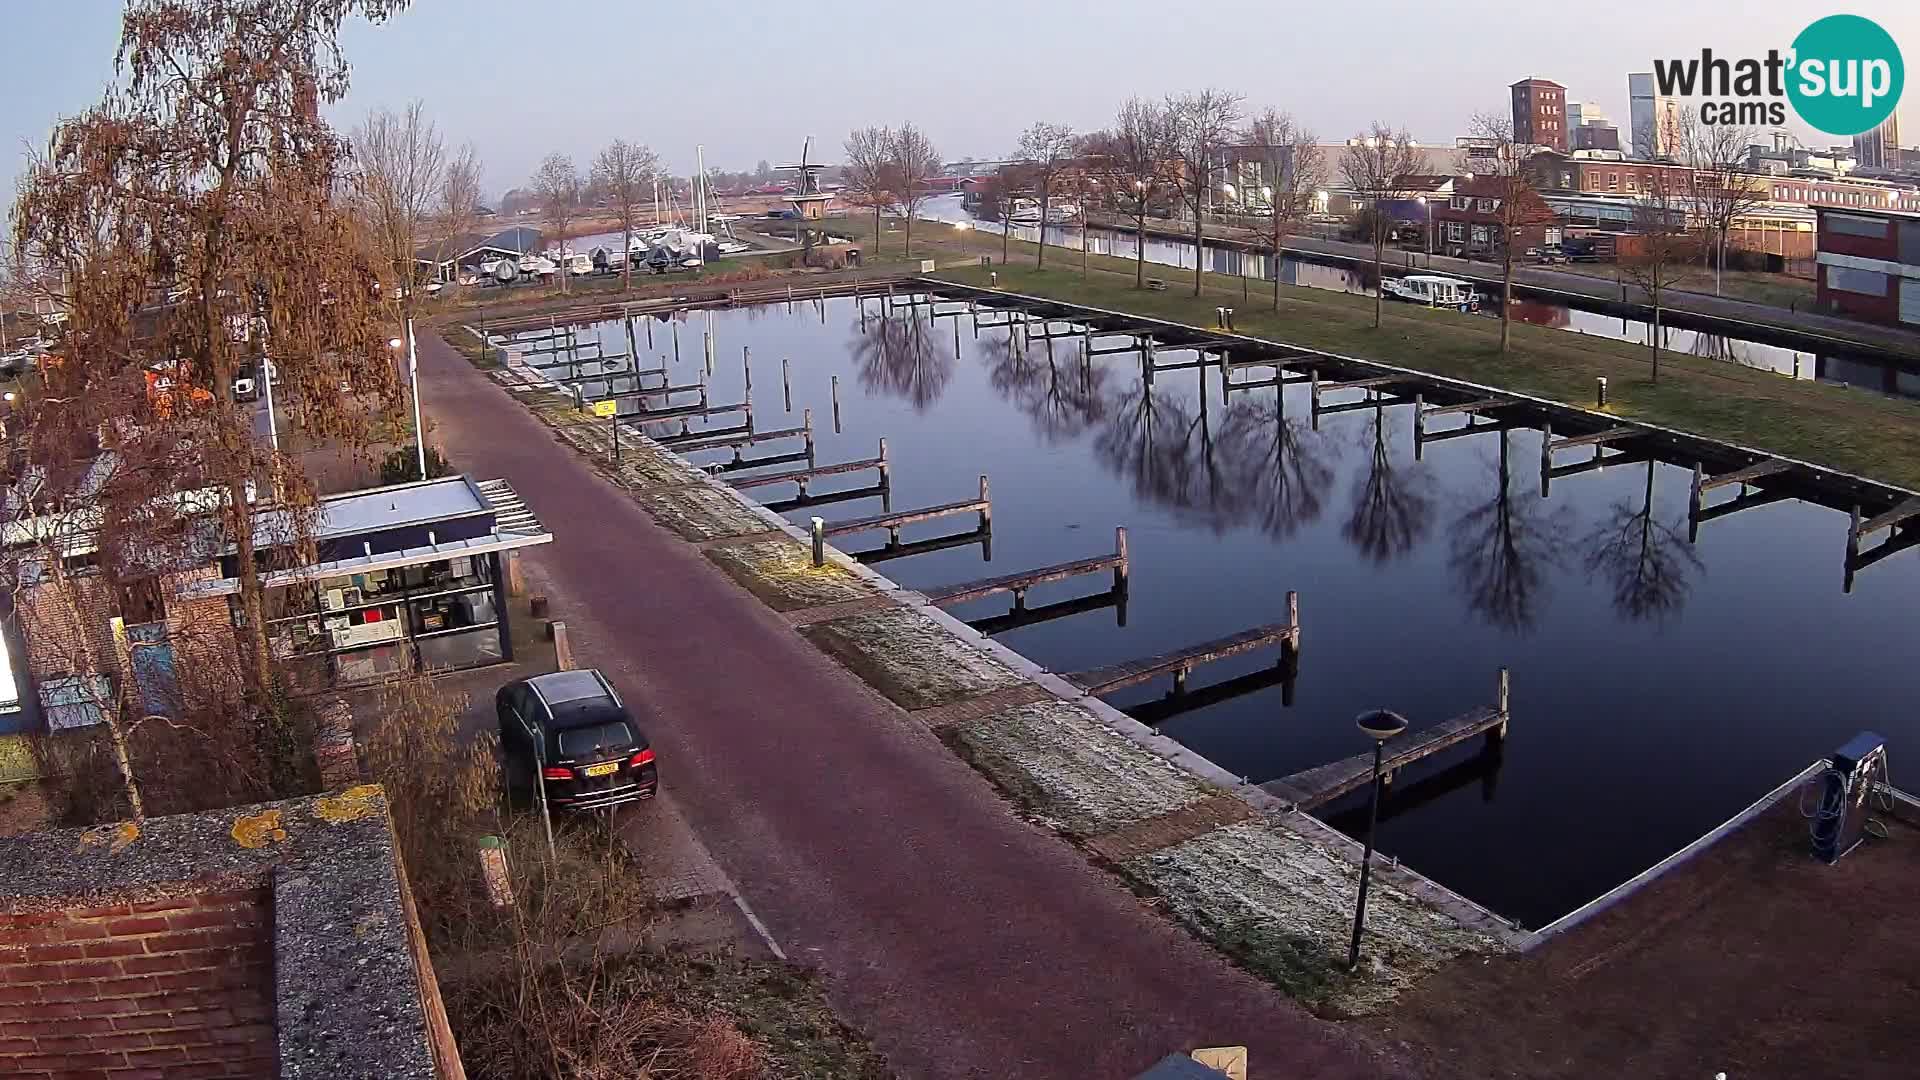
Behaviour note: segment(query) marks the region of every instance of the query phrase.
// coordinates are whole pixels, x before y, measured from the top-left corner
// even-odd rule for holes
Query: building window
[[[1471,229],[1472,241],[1477,244],[1486,242],[1489,238],[1489,231],[1487,227],[1483,225],[1474,225]]]
[[[1608,173],[1608,191],[1619,191],[1619,173]]]
[[[1450,208],[1456,210],[1466,210],[1470,209],[1472,201],[1470,197],[1456,195],[1451,197],[1450,202]]]
[[[1464,242],[1465,230],[1463,223],[1456,221],[1445,222],[1447,242],[1458,244]]]
[[[1887,275],[1881,272],[1834,265],[1828,265],[1827,270],[1827,285],[1830,289],[1884,298],[1887,294]]]

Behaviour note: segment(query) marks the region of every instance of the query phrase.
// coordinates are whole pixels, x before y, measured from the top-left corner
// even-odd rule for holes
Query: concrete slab
[[[1317,1009],[1348,1015],[1363,1014],[1381,1005],[1447,961],[1468,953],[1496,954],[1506,951],[1496,938],[1462,926],[1448,914],[1413,899],[1377,876],[1371,891],[1361,965],[1352,975],[1344,967],[1358,885],[1358,866],[1280,825],[1255,822],[1229,826],[1121,863],[1124,874],[1163,897],[1170,913],[1198,934]]]
[[[1022,677],[994,658],[951,637],[944,628],[917,610],[905,608],[859,615],[805,627],[801,633],[895,703],[909,710],[929,708],[1019,685]]]
[[[782,612],[879,597],[878,590],[834,563],[813,567],[810,548],[781,533],[768,539],[705,549],[705,555],[736,581],[775,610]]]
[[[944,735],[951,746],[1037,818],[1058,830],[1082,837],[1107,832],[1179,809],[1213,794],[1206,785],[1113,732],[1089,711],[1069,702],[1043,701],[1007,709],[985,718],[953,725]]]

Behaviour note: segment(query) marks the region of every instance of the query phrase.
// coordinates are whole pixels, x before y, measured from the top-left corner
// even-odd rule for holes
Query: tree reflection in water
[[[1705,569],[1703,564],[1686,543],[1680,526],[1656,520],[1652,504],[1656,462],[1648,461],[1642,505],[1636,510],[1629,501],[1617,501],[1584,543],[1586,565],[1590,576],[1604,578],[1612,592],[1612,603],[1618,615],[1631,620],[1662,620],[1682,608],[1692,585],[1692,575]]]
[[[1337,458],[1337,445],[1311,429],[1306,420],[1286,417],[1283,394],[1277,388],[1272,398],[1242,398],[1227,407],[1220,440],[1234,488],[1245,493],[1243,502],[1265,535],[1285,539],[1321,516],[1333,476],[1332,459]]]
[[[1028,341],[1017,341],[1013,333],[984,340],[979,347],[992,387],[1032,421],[1036,432],[1048,443],[1055,443],[1079,436],[1105,419],[1112,404],[1107,391],[1110,370],[1090,364],[1083,339],[1063,356],[1057,355],[1051,338],[1038,345]]]
[[[867,318],[865,331],[854,336],[852,350],[857,373],[864,390],[904,399],[918,412],[925,412],[937,402],[954,375],[956,362],[951,353],[939,347],[930,318],[912,310]]]
[[[1403,471],[1393,464],[1384,426],[1384,405],[1376,408],[1371,424],[1371,463],[1365,476],[1354,487],[1354,505],[1342,533],[1368,560],[1382,564],[1405,555],[1424,537],[1432,522],[1434,502],[1426,490],[1429,475],[1423,470]]]
[[[1113,471],[1131,481],[1136,497],[1177,511],[1219,533],[1240,521],[1245,508],[1221,464],[1213,432],[1214,422],[1205,396],[1204,369],[1196,369],[1203,379],[1194,403],[1165,391],[1158,384],[1138,380],[1109,406],[1094,443],[1095,454]]]
[[[1449,565],[1467,598],[1469,610],[1496,628],[1521,633],[1532,629],[1548,592],[1549,571],[1563,567],[1565,548],[1571,526],[1571,509],[1564,505],[1554,509],[1525,489],[1516,500],[1509,465],[1510,437],[1504,428],[1499,434],[1495,495],[1467,507],[1449,527]]]

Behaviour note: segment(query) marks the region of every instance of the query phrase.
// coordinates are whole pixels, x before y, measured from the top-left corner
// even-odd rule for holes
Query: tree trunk
[[[1283,235],[1281,227],[1281,220],[1276,208],[1270,206],[1275,212],[1272,250],[1269,265],[1273,283],[1273,309],[1277,312],[1280,306],[1281,289],[1280,284],[1280,270],[1281,250]]]
[[[913,207],[909,204],[903,204],[904,216],[904,255],[911,258],[911,235],[913,215]]]
[[[1049,200],[1051,177],[1043,178],[1039,202],[1040,218],[1037,228],[1037,236],[1038,240],[1036,258],[1036,268],[1042,268],[1044,264],[1044,253],[1046,245],[1045,230],[1047,226],[1047,215]]]
[[[1513,266],[1512,245],[1510,238],[1503,251],[1503,293],[1501,319],[1500,353],[1505,356],[1509,347],[1510,314],[1513,292]]]
[[[631,290],[631,241],[633,233],[632,221],[633,213],[630,209],[626,217],[623,235],[622,264],[622,289],[623,293]],[[631,356],[635,370],[639,370],[640,366],[637,356]]]
[[[1661,312],[1659,296],[1659,290],[1655,289],[1651,296],[1653,308],[1650,341],[1652,352],[1652,369],[1651,381],[1657,383],[1658,376],[1661,332]]]
[[[874,255],[877,259],[881,249],[882,221],[882,208],[877,198],[874,205],[875,225]]]
[[[1012,226],[1010,219],[1012,204],[1011,194],[1002,189],[999,200],[999,214],[1003,237],[1002,266],[1006,266],[1010,258],[1010,239]]]
[[[1136,239],[1136,289],[1144,289],[1144,252],[1146,217],[1146,204],[1143,196],[1140,204],[1137,218]]]
[[[1384,234],[1379,206],[1376,202],[1373,226],[1373,245],[1375,280],[1375,307],[1373,327],[1377,329],[1382,325],[1383,283],[1383,260]]]
[[[1195,225],[1195,238],[1196,258],[1194,272],[1194,296],[1199,297],[1202,293],[1202,271],[1204,251],[1204,214],[1202,209],[1204,197],[1204,191],[1197,193],[1194,205]]]

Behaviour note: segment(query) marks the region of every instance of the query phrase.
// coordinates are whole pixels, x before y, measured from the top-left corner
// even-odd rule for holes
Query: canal
[[[1887,734],[1895,751],[1919,744],[1920,667],[1913,664],[1920,551],[1896,556],[1863,572],[1851,595],[1841,593],[1845,514],[1788,500],[1710,522],[1687,543],[1688,469],[1647,462],[1559,479],[1539,495],[1540,432],[1523,428],[1430,444],[1415,461],[1407,406],[1327,415],[1314,431],[1305,386],[1223,393],[1217,367],[1160,372],[1144,383],[1136,353],[1083,357],[1080,337],[1019,344],[1011,330],[930,316],[927,305],[863,321],[852,299],[680,314],[678,362],[667,322],[636,322],[638,350],[676,384],[699,381],[707,326],[714,332],[713,402],[741,401],[743,348],[750,350],[756,426],[786,428],[812,409],[821,464],[869,457],[888,439],[896,510],[970,498],[988,473],[994,502],[991,562],[978,544],[882,562],[876,568],[908,587],[930,587],[1110,552],[1116,524],[1128,527],[1133,565],[1125,617],[1109,607],[1007,631],[997,639],[1054,670],[1074,670],[1179,648],[1281,618],[1286,590],[1299,590],[1304,642],[1291,705],[1278,685],[1165,719],[1161,731],[1258,782],[1366,749],[1351,719],[1364,708],[1394,707],[1420,728],[1492,701],[1497,667],[1512,668],[1513,733],[1497,759],[1464,747],[1409,771],[1384,810],[1381,847],[1429,876],[1530,926],[1540,926],[1666,856],[1864,727]],[[1254,671],[1271,658],[1245,657],[1196,672],[1195,687]],[[877,498],[793,512],[839,520],[881,512]],[[1084,580],[1036,589],[1032,606],[1106,587]],[[972,529],[971,518],[909,527],[905,540]],[[627,327],[615,321],[593,327],[610,354],[626,351]],[[1356,796],[1323,811],[1336,826],[1357,828]],[[1006,612],[1005,597],[953,610],[969,620]],[[1124,708],[1151,704],[1164,684],[1113,699]],[[839,538],[844,551],[883,545],[881,533]],[[871,483],[869,475],[818,483],[816,492]],[[831,380],[839,377],[840,415],[836,431]],[[758,488],[764,501],[787,497],[791,489]],[[750,447],[754,457],[794,446]]]
[[[1662,326],[1663,349],[1773,371],[1786,376],[1846,385],[1895,396],[1920,399],[1920,371],[1908,371],[1872,358],[1798,350],[1764,342],[1674,326]],[[1518,321],[1569,332],[1647,344],[1652,329],[1648,322],[1541,300],[1515,298],[1513,316]],[[1345,266],[1283,256],[1277,271],[1285,284],[1371,296],[1375,290],[1368,273]],[[1207,272],[1271,282],[1274,271],[1271,255],[1211,245],[1206,250]],[[998,232],[999,224],[977,220],[962,206],[958,195],[927,199],[920,213],[929,220]],[[1139,238],[1130,232],[1097,227],[1086,230],[1090,253],[1133,260],[1138,252]],[[1193,243],[1148,236],[1145,262],[1191,271],[1196,261]],[[1047,243],[1076,251],[1082,244],[1079,227],[1048,227]],[[1409,269],[1395,264],[1405,256],[1397,250],[1387,253],[1387,276]],[[1039,228],[1015,226],[1014,238],[1036,242]],[[1488,297],[1480,317],[1497,318],[1498,296]]]

